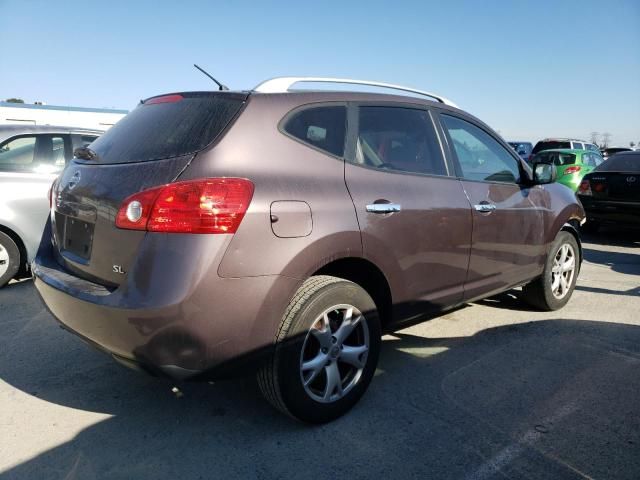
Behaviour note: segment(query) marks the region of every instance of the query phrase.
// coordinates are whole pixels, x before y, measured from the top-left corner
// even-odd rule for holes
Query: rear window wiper
[[[74,157],[81,159],[88,160],[97,160],[99,159],[99,155],[94,151],[88,147],[79,147],[74,150]]]

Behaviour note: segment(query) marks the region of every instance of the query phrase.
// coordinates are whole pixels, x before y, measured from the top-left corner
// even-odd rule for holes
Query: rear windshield
[[[625,172],[640,173],[640,152],[636,153],[625,153],[612,156],[597,167],[596,167],[595,171],[606,172]]]
[[[542,141],[537,143],[533,150],[534,154],[541,151],[553,149],[570,149],[571,147],[570,141]]]
[[[568,153],[552,152],[543,152],[536,155],[534,161],[541,161],[547,163],[554,163],[554,165],[559,166],[574,164],[576,160],[576,155]]]
[[[217,137],[237,114],[243,105],[247,95],[227,92],[193,92],[152,98],[141,104],[90,145],[90,149],[99,154],[96,163],[102,164],[140,162],[184,155],[197,152],[205,147]]]

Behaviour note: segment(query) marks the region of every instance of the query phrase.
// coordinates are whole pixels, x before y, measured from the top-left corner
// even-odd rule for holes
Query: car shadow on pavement
[[[109,415],[61,444],[0,473],[2,479],[287,478],[373,478],[553,478],[640,478],[640,326],[571,320],[549,320],[487,329],[470,337],[428,338],[403,331],[385,337],[378,371],[367,394],[348,415],[328,425],[306,426],[275,412],[261,398],[253,379],[243,379],[214,383],[183,383],[178,394],[171,392],[172,383],[128,371],[59,330],[44,310],[24,313],[22,328],[15,329],[11,321],[0,320],[0,378],[28,400],[36,397],[59,415],[39,420],[43,435],[65,424],[66,407]]]
[[[597,233],[585,232],[581,232],[581,237],[583,242],[612,246],[617,247],[640,248],[640,228],[630,227],[625,227],[613,225],[608,225],[601,227]]]

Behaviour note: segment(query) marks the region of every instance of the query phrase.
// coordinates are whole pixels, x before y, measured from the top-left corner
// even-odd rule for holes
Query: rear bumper
[[[588,220],[599,222],[608,222],[620,224],[636,225],[640,224],[640,202],[628,202],[604,200],[593,199],[592,197],[587,197],[580,195],[579,198],[582,203],[587,215]]]
[[[217,275],[216,256],[212,259],[209,267],[186,278],[174,271],[164,271],[161,261],[154,265],[153,277],[162,278],[162,282],[154,282],[147,278],[148,283],[143,291],[133,268],[124,283],[114,291],[79,278],[63,270],[54,260],[51,246],[41,245],[32,267],[35,286],[48,309],[62,326],[98,348],[109,353],[121,363],[153,373],[180,379],[198,376],[227,376],[241,368],[252,366],[269,351],[286,305],[298,286],[300,280],[279,276],[269,276],[238,278],[222,278]],[[184,288],[185,283],[190,283],[190,288]],[[168,291],[181,292],[178,296]]]

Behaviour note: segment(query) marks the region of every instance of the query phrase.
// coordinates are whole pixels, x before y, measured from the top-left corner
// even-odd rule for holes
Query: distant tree
[[[599,132],[595,131],[593,132],[591,132],[590,137],[591,143],[598,145],[599,137],[600,136]]]
[[[635,142],[631,141],[629,144],[630,148],[632,148],[632,150],[635,146],[636,145]]]
[[[602,147],[604,148],[608,148],[609,144],[609,142],[612,136],[610,133],[607,132],[602,134]]]
[[[18,103],[23,104],[25,103],[23,99],[17,98],[9,98],[5,100],[8,103]]]

